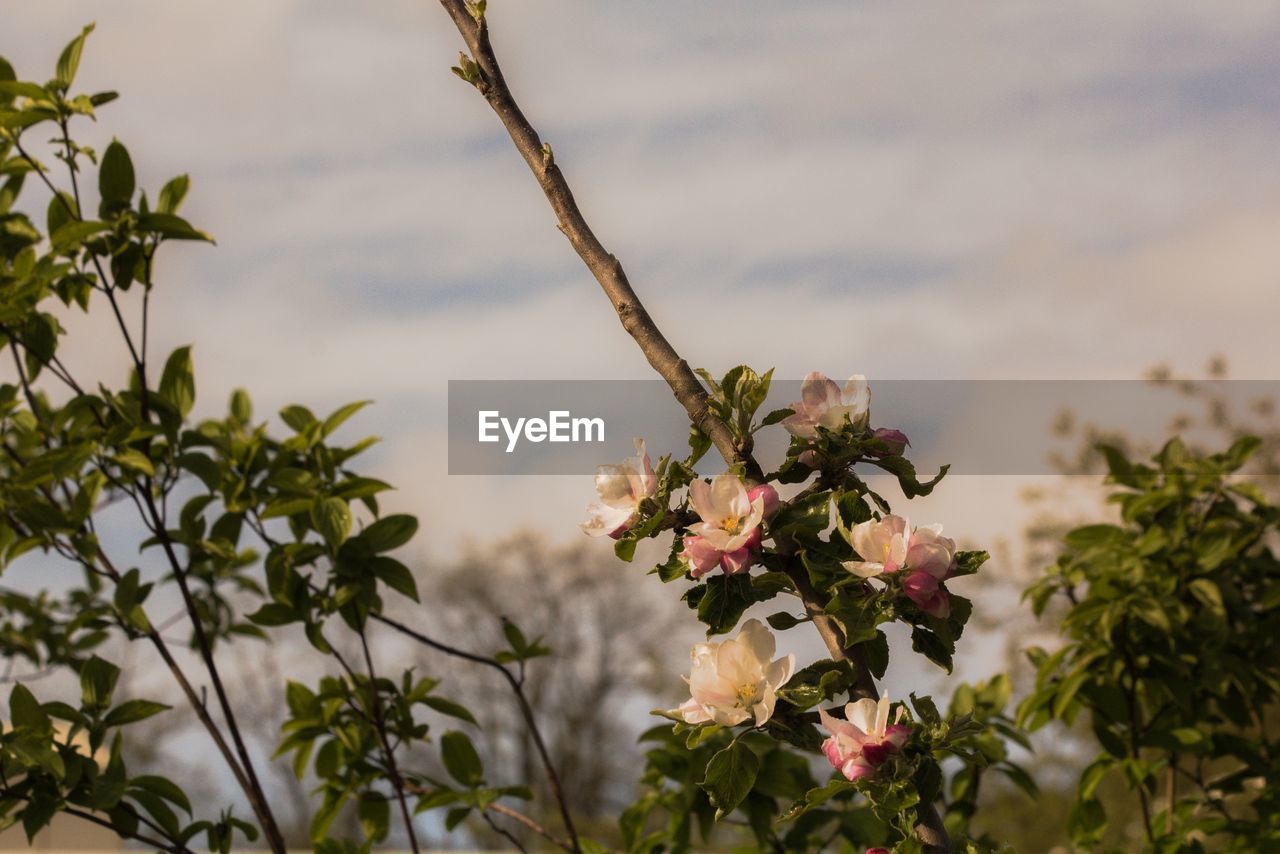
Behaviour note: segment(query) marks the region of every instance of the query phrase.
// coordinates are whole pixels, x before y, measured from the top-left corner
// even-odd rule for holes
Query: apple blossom
[[[805,439],[816,439],[818,426],[837,432],[848,422],[858,426],[865,426],[869,417],[870,399],[870,389],[865,377],[860,374],[852,376],[842,389],[833,381],[821,373],[815,371],[807,375],[802,385],[801,400],[792,405],[794,414],[780,422],[792,435]]]
[[[689,724],[714,723],[733,727],[752,718],[756,727],[763,726],[773,714],[777,690],[788,682],[794,670],[796,657],[792,654],[771,661],[776,650],[775,636],[758,620],[752,619],[745,622],[735,638],[716,643],[700,643],[693,646],[691,674],[686,678],[692,697],[672,712]]]
[[[844,568],[861,578],[870,578],[885,573],[892,573],[900,569],[907,559],[910,529],[906,519],[896,515],[887,515],[879,519],[873,519],[857,524],[850,530],[849,541],[862,560],[843,562]]]
[[[949,595],[940,585],[956,568],[956,545],[953,539],[941,536],[941,525],[933,525],[912,530],[906,557],[907,574],[903,582],[904,593],[921,609],[935,617],[946,618],[950,613]]]
[[[690,533],[684,539],[683,555],[691,567],[691,573],[696,579],[720,566],[726,574],[734,574],[748,570],[761,540],[761,522],[777,509],[779,502],[776,490],[766,484],[748,490],[739,477],[730,473],[721,473],[710,484],[698,478],[689,487],[690,504],[701,520],[688,528]]]
[[[657,489],[657,479],[645,448],[644,440],[638,438],[634,440],[637,454],[616,465],[602,465],[597,467],[595,483],[599,498],[587,506],[591,515],[587,522],[579,524],[583,531],[592,536],[608,535],[617,539],[633,524],[641,502],[654,495]]]
[[[894,753],[898,752],[906,741],[910,731],[909,727],[899,724],[903,710],[900,705],[892,726],[888,723],[890,703],[887,695],[875,700],[866,697],[845,706],[846,720],[839,720],[823,710],[819,710],[820,723],[831,735],[823,742],[822,749],[830,764],[851,781],[869,776]]]
[[[862,560],[843,562],[844,568],[861,578],[871,578],[886,573],[905,572],[902,583],[905,594],[921,609],[935,617],[947,617],[950,612],[949,594],[939,585],[955,570],[955,541],[941,535],[941,526],[935,525],[913,529],[905,518],[888,514],[880,519],[860,523],[850,530],[849,541]]]

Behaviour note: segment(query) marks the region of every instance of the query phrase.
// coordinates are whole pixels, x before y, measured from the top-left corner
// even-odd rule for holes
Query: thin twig
[[[530,704],[518,679],[509,669],[495,659],[463,650],[435,640],[383,614],[371,613],[372,618],[429,647],[448,655],[491,667],[499,672],[507,682],[516,698],[519,710],[532,739],[545,772],[551,793],[558,805],[562,821],[571,840],[566,850],[578,853],[581,849],[580,842],[560,780]]]
[[[399,805],[411,848],[414,854],[419,854],[420,850],[405,792],[405,782],[400,773],[396,761],[394,751],[387,736],[385,720],[377,688],[377,676],[367,639],[364,622],[362,623],[358,633],[369,678],[369,690],[373,722],[387,765],[388,775]]]
[[[164,851],[173,852],[173,854],[193,854],[192,850],[179,843],[164,842],[136,832],[128,834],[111,821],[71,806],[64,806],[59,811],[108,829],[125,838],[132,839]],[[7,786],[0,786],[0,796],[30,803],[31,798],[13,790]],[[134,816],[141,823],[155,830],[167,839],[167,833],[148,818],[137,811],[133,811]]]

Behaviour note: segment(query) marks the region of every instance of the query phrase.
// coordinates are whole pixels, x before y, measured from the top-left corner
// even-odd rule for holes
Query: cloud
[[[718,370],[745,359],[795,378],[812,368],[899,378],[1134,377],[1152,362],[1174,358],[1192,370],[1211,352],[1225,351],[1246,375],[1270,371],[1280,174],[1273,168],[1277,21],[1268,4],[1094,4],[1070,10],[1035,5],[983,11],[915,6],[727,4],[590,6],[556,2],[494,9],[494,37],[517,95],[553,145],[593,223],[688,361]],[[38,77],[82,20],[100,18],[82,67],[85,84],[124,92],[89,135],[98,144],[117,133],[132,147],[143,182],[153,187],[180,170],[194,174],[188,215],[219,238],[219,248],[181,247],[162,260],[153,339],[159,350],[195,341],[203,407],[213,410],[237,384],[250,386],[264,411],[295,400],[323,407],[372,396],[379,404],[359,421],[388,439],[377,460],[429,501],[443,472],[444,385],[449,378],[648,377],[648,368],[561,236],[540,193],[482,100],[446,72],[459,43],[439,9],[416,2],[251,4],[230,16],[219,3],[19,5],[7,13],[21,40],[4,48],[20,69]],[[126,367],[106,325],[77,325],[88,333],[69,345],[80,370],[118,379]],[[567,512],[567,503],[514,500],[532,487],[454,481],[447,487],[506,502],[536,523]],[[441,501],[430,509],[449,530],[469,531],[464,503]]]

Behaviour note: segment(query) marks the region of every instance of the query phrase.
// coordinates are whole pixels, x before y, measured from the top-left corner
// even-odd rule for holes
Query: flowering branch
[[[606,250],[581,213],[568,182],[556,164],[550,145],[544,143],[517,103],[508,86],[490,42],[483,3],[468,3],[463,0],[441,0],[472,56],[460,55],[460,64],[453,72],[476,88],[494,110],[541,187],[558,220],[558,226],[608,296],[625,330],[631,335],[653,368],[666,380],[678,402],[684,407],[694,425],[709,438],[729,465],[741,464],[749,482],[762,479],[763,471],[753,457],[750,432],[736,438],[730,427],[710,410],[707,393],[687,363],[664,336],[632,288],[619,260]],[[859,653],[847,649],[841,631],[826,612],[826,602],[812,586],[798,560],[790,560],[784,570],[792,580],[810,618],[834,658],[852,662],[859,671],[854,693],[864,698],[876,695],[871,673]],[[921,824],[916,833],[930,852],[950,852],[949,837],[933,804],[920,805]]]

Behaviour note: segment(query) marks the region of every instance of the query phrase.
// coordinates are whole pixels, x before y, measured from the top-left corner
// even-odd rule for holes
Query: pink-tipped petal
[[[696,724],[705,723],[711,721],[711,716],[707,714],[703,706],[694,699],[691,698],[680,705],[675,711],[687,724]]]
[[[750,548],[743,547],[736,550],[721,553],[720,564],[726,575],[732,575],[747,571],[751,566],[754,554]]]
[[[748,500],[754,504],[757,498],[762,499],[763,518],[767,520],[777,512],[780,502],[776,489],[768,484],[761,484],[750,489],[747,494]]]
[[[694,578],[699,578],[714,569],[720,562],[721,552],[713,547],[704,538],[697,536],[685,536],[684,541],[684,550],[682,554],[690,564],[690,571]]]

